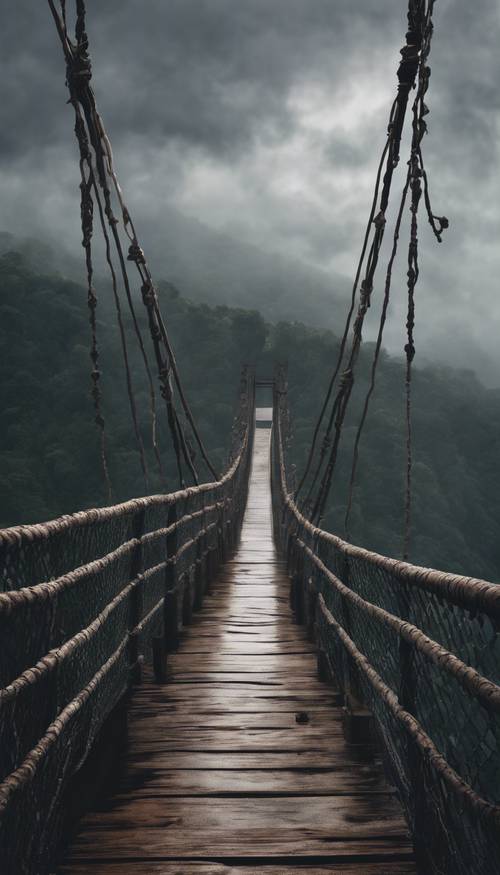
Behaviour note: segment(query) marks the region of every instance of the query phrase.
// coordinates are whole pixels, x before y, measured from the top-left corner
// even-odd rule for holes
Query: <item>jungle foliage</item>
[[[19,252],[6,252],[0,259],[0,339],[2,428],[0,434],[0,526],[34,522],[106,502],[99,459],[99,445],[90,395],[89,330],[85,289],[58,273],[43,274]],[[472,372],[431,366],[414,371],[414,502],[411,559],[417,563],[494,579],[500,578],[500,465],[500,391],[483,388]],[[288,361],[294,436],[290,451],[299,472],[304,465],[313,427],[339,344],[333,333],[317,331],[300,323],[267,324],[257,311],[191,303],[169,283],[160,283],[159,291],[187,393],[205,442],[218,468],[224,467],[237,394],[241,361],[255,363],[260,373],[272,373],[273,360]],[[367,547],[398,557],[402,546],[405,459],[403,362],[383,353],[369,419],[362,441],[351,528],[352,540]],[[147,488],[142,477],[130,419],[118,332],[109,288],[101,287],[98,315],[104,413],[115,501],[163,489],[151,453],[149,460],[150,477]],[[325,525],[342,535],[353,437],[367,383],[372,344],[365,346]],[[137,348],[130,334],[132,374],[145,444],[149,442],[149,394]],[[178,488],[167,430],[160,426],[160,444],[164,450],[169,490]]]

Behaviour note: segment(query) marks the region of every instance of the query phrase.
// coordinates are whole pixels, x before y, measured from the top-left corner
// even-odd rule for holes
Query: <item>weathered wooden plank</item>
[[[125,793],[135,796],[216,796],[237,795],[241,796],[326,795],[351,795],[372,793],[387,794],[387,786],[381,773],[379,764],[349,764],[344,766],[341,762],[338,768],[282,770],[180,769],[146,769],[129,767],[118,782],[116,801]]]
[[[312,710],[308,712],[300,711],[285,712],[272,710],[248,712],[213,712],[200,710],[194,702],[191,708],[167,708],[147,710],[147,727],[136,721],[132,724],[129,734],[137,732],[149,734],[149,728],[159,728],[168,731],[179,728],[194,728],[201,730],[222,729],[236,731],[255,729],[305,730],[312,727],[326,734],[332,729],[336,729],[342,722],[342,715],[339,709],[327,708]],[[307,723],[303,722],[305,716]],[[146,713],[145,708],[142,713]]]
[[[243,675],[260,675],[260,677],[272,677],[276,680],[280,679],[283,684],[289,681],[295,683],[298,678],[307,678],[306,683],[313,682],[320,690],[320,683],[317,677],[317,668],[315,659],[302,660],[291,657],[292,663],[289,667],[283,662],[277,664],[272,656],[265,657],[251,656],[244,658],[227,658],[223,660],[214,654],[209,660],[208,665],[201,660],[186,660],[184,666],[178,661],[169,660],[169,680],[175,681],[180,679],[183,675],[207,675],[220,674],[224,676],[220,680],[225,683],[229,675],[240,681]],[[214,676],[214,683],[218,682]]]
[[[254,641],[250,640],[222,641],[211,636],[197,637],[186,636],[182,642],[182,654],[187,656],[189,654],[209,654],[222,656],[237,655],[250,655],[295,654],[299,655],[308,654],[315,656],[315,652],[311,643],[305,640],[282,640],[276,639],[268,641],[262,640]]]
[[[189,684],[170,684],[167,690],[151,689],[151,696],[137,697],[135,704],[140,711],[141,703],[151,704],[157,707],[164,703],[169,704],[187,702],[188,704],[196,701],[202,710],[232,711],[283,710],[289,711],[306,710],[331,706],[338,704],[338,696],[327,689],[320,695],[306,691],[301,687],[294,690],[286,690],[252,687],[241,687],[218,684],[217,687]]]
[[[140,752],[144,750],[169,751],[192,750],[197,751],[246,752],[323,750],[329,752],[333,751],[335,739],[340,738],[344,747],[343,725],[339,722],[329,727],[327,733],[323,727],[311,727],[296,724],[297,729],[253,729],[211,728],[206,730],[190,727],[183,732],[175,728],[168,732],[163,725],[154,724],[148,721],[147,732],[144,728],[132,730],[129,738],[135,752]]]
[[[319,875],[389,875],[415,875],[414,865],[410,863],[388,861],[381,863],[345,863],[303,866],[299,869],[294,865],[265,865],[265,869],[261,866],[227,866],[219,863],[189,862],[183,860],[179,862],[142,863],[139,872],[136,862],[108,863],[104,862],[76,864],[59,868],[60,875],[107,875],[262,875],[263,870],[268,875]]]
[[[148,769],[154,768],[165,769],[262,770],[282,770],[336,768],[344,767],[348,769],[359,766],[363,761],[371,764],[372,759],[366,755],[364,747],[347,746],[342,750],[333,751],[317,750],[309,750],[282,752],[214,752],[192,751],[161,752],[157,751],[129,752],[127,762],[135,768]]]

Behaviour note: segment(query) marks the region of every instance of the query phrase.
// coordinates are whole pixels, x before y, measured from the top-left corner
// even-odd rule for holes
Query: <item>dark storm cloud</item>
[[[344,52],[340,58],[335,49],[340,46],[349,20],[349,28],[369,34],[370,27],[383,20],[383,2],[376,13],[364,10],[353,16],[350,3],[333,3],[329,0],[248,0],[239,4],[228,0],[152,0],[146,4],[140,0],[112,2],[88,2],[88,26],[95,63],[100,100],[106,107],[108,123],[116,135],[137,130],[152,138],[177,138],[218,151],[244,147],[264,120],[279,134],[284,135],[293,122],[283,100],[294,82],[302,76],[330,76],[347,63]],[[5,71],[4,82],[10,92],[2,103],[2,150],[11,153],[24,150],[19,135],[25,134],[24,148],[35,148],[58,141],[65,126],[60,101],[64,94],[62,57],[47,3],[18,0],[9,15],[3,14],[2,63]]]
[[[114,147],[118,171],[146,243],[157,234],[168,203],[170,229],[177,209],[216,230],[338,275],[352,275],[395,84],[395,72],[406,26],[405,3],[385,0],[219,0],[88,0],[88,22],[97,97]],[[449,215],[451,226],[445,242],[438,248],[422,226],[422,271],[418,294],[421,349],[428,355],[462,361],[485,371],[484,360],[500,362],[497,340],[500,209],[498,205],[500,37],[499,11],[495,0],[438,0],[435,9],[429,128],[424,145],[436,212]],[[0,0],[3,28],[0,37],[3,94],[0,103],[0,229],[37,233],[52,226],[57,237],[75,248],[78,236],[77,194],[71,112],[65,105],[64,65],[53,23],[45,0]],[[392,349],[401,346],[404,283],[397,281],[387,337]],[[446,332],[451,323],[462,325],[465,339],[458,344],[459,331]],[[184,217],[171,235],[189,233]],[[159,269],[168,273],[168,266],[157,259]]]

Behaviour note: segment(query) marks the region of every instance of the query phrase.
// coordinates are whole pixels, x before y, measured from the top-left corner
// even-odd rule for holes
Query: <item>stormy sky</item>
[[[169,223],[181,213],[184,251],[189,252],[189,229],[192,218],[230,239],[323,271],[332,284],[332,295],[347,298],[371,198],[376,165],[385,138],[388,110],[395,92],[395,73],[406,26],[406,3],[393,0],[185,0],[88,0],[88,24],[97,100],[113,144],[118,173],[146,251],[149,237],[169,236]],[[423,146],[431,185],[434,213],[447,215],[451,226],[441,246],[436,244],[421,213],[421,273],[417,301],[417,346],[421,361],[428,357],[475,369],[487,384],[500,385],[499,300],[500,247],[499,150],[500,134],[500,14],[497,0],[436,0],[431,66],[429,133]],[[50,237],[80,258],[77,168],[71,113],[66,104],[63,57],[45,0],[0,0],[2,28],[0,34],[0,230]],[[403,234],[385,343],[395,353],[403,347],[406,230]],[[377,318],[384,270],[376,286],[371,331]],[[403,159],[394,190],[395,197],[402,186]],[[153,266],[168,278],[168,260]]]

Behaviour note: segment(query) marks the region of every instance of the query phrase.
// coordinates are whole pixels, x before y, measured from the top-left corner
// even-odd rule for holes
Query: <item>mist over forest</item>
[[[21,241],[4,234],[0,262],[0,353],[4,364],[0,395],[4,423],[0,436],[1,526],[45,520],[78,509],[107,503],[100,466],[98,440],[90,396],[89,331],[85,288],[67,275],[68,264],[57,270],[58,256],[38,241]],[[472,371],[430,365],[415,368],[413,399],[414,435],[414,504],[411,560],[417,563],[492,579],[500,579],[498,520],[500,516],[500,390],[484,388]],[[241,362],[254,363],[260,373],[271,373],[274,361],[288,362],[293,436],[290,452],[299,472],[303,467],[315,422],[339,344],[336,334],[300,322],[268,321],[256,310],[194,302],[171,282],[161,282],[158,289],[189,399],[206,445],[219,469],[226,461],[231,422],[234,417]],[[352,541],[390,555],[401,556],[405,458],[404,409],[404,376],[402,360],[383,352],[369,418],[362,442],[351,528]],[[98,329],[101,354],[103,401],[115,501],[164,489],[151,456],[149,484],[144,483],[134,442],[126,396],[118,335],[108,287],[99,287]],[[359,373],[324,527],[342,534],[353,439],[367,383],[373,344],[363,345]],[[149,400],[137,354],[131,356],[137,400],[146,444]],[[177,488],[174,461],[170,455],[168,435],[160,428],[160,442],[164,447],[169,490]]]

